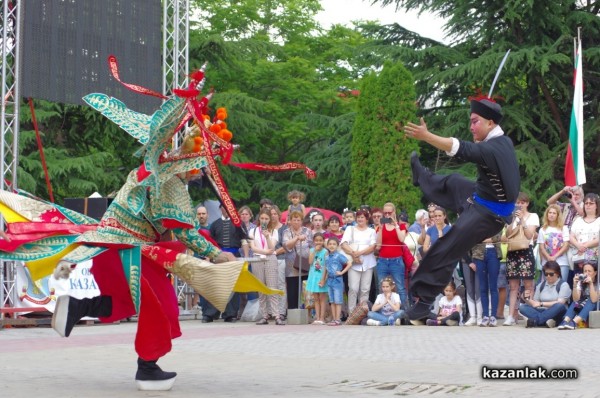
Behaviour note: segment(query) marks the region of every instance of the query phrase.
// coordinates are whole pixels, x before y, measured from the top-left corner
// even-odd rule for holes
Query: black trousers
[[[207,300],[200,296],[200,300],[202,309],[202,316],[210,318],[214,320],[219,319],[219,315],[224,319],[237,318],[238,313],[240,304],[240,300],[239,293],[234,293],[227,304],[225,311],[221,314],[219,310],[215,307]]]
[[[222,313],[207,300],[202,296],[200,296],[200,305],[202,308],[202,316],[205,317],[210,318],[214,320],[219,319],[220,315],[224,319],[237,318],[240,306],[240,293],[233,293],[223,313]],[[232,252],[236,257],[240,257],[239,248],[236,250],[229,250],[225,249],[225,251]]]
[[[426,302],[433,303],[437,295],[441,293],[451,279],[454,268],[468,250],[485,239],[493,236],[502,230],[506,221],[495,215],[485,208],[468,200],[472,195],[475,189],[475,183],[458,174],[442,175],[435,174],[426,169],[422,168],[419,172],[418,182],[423,194],[427,200],[452,211],[459,213],[459,217],[448,233],[436,241],[426,253],[411,280],[410,291],[413,297],[417,297]]]
[[[295,309],[299,308],[298,306],[299,294],[298,287],[300,282],[308,279],[308,275],[302,275],[301,280],[299,283],[299,278],[300,277],[286,277],[286,290],[288,305],[288,309]]]

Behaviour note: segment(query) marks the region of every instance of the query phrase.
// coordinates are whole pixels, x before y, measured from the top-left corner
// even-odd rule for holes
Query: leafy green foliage
[[[390,201],[395,203],[398,207],[412,212],[419,207],[420,191],[411,184],[410,153],[417,148],[417,143],[406,138],[403,133],[397,131],[395,125],[413,119],[416,111],[413,77],[403,65],[387,63],[379,75],[374,73],[364,78],[358,105],[356,121],[352,130],[352,169],[349,199],[354,208],[364,203],[381,206]]]
[[[573,50],[573,38],[580,26],[583,43],[585,144],[587,178],[586,191],[599,191],[598,179],[593,178],[598,168],[600,121],[599,115],[600,61],[599,53],[600,35],[600,1],[546,1],[540,0],[518,1],[493,0],[482,2],[474,2],[467,0],[381,0],[371,2],[380,5],[395,4],[400,9],[427,11],[448,19],[444,29],[452,43],[448,45],[424,38],[397,25],[364,27],[364,32],[378,43],[365,49],[379,65],[389,58],[403,62],[415,76],[420,115],[425,116],[429,129],[444,136],[453,136],[463,139],[471,139],[468,130],[468,97],[488,91],[500,61],[508,49],[512,50],[494,91],[503,106],[505,117],[501,127],[514,141],[521,167],[522,190],[531,193],[537,212],[543,212],[547,198],[563,186],[564,159],[572,106]],[[460,165],[433,150],[423,147],[423,162],[440,172],[458,171]]]
[[[86,197],[96,191],[106,196],[117,190],[122,184],[128,171],[137,163],[131,155],[137,145],[132,138],[90,108],[58,104],[45,101],[34,101],[34,108],[55,201],[60,204],[67,197]],[[19,138],[19,162],[17,182],[18,187],[43,198],[50,199],[42,165],[40,152],[38,147],[29,106],[22,105],[21,110],[21,128]]]

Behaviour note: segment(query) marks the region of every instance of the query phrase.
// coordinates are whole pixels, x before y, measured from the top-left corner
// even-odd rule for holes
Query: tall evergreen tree
[[[530,193],[539,212],[543,211],[546,199],[563,185],[563,173],[573,91],[573,38],[580,26],[584,51],[583,60],[585,139],[585,155],[588,178],[587,191],[600,191],[598,169],[600,130],[600,75],[595,71],[600,70],[600,1],[545,0],[517,1],[492,0],[483,2],[465,0],[382,0],[371,2],[379,5],[396,4],[399,9],[423,11],[433,13],[446,19],[445,31],[451,44],[445,44],[424,38],[395,24],[368,30],[379,42],[379,46],[369,49],[370,54],[376,51],[385,59],[390,57],[401,60],[414,73],[421,114],[425,116],[432,131],[448,136],[470,139],[467,122],[467,98],[480,92],[487,93],[501,59],[507,50],[512,50],[494,93],[503,105],[506,116],[502,124],[505,131],[514,141],[521,166],[522,189]],[[456,170],[457,166],[451,159],[428,150],[425,162],[437,169]],[[465,168],[464,173],[475,173],[473,168]]]
[[[415,99],[414,80],[411,73],[400,63],[386,63],[378,75],[374,73],[364,78],[359,99],[356,120],[352,130],[352,165],[350,191],[350,203],[356,207],[363,203],[382,206],[385,202],[391,201],[401,208],[413,211],[418,207],[420,196],[418,189],[411,185],[410,153],[418,148],[416,142],[405,138],[403,133],[397,131],[395,127],[396,123],[415,119]]]

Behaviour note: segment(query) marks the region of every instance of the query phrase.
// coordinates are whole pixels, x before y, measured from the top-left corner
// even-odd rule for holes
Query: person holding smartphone
[[[377,233],[377,239],[376,248],[379,252],[376,268],[378,280],[383,281],[385,277],[389,276],[393,279],[402,303],[406,302],[407,296],[405,286],[405,266],[402,255],[402,247],[407,231],[405,223],[398,223],[396,216],[396,208],[393,203],[389,202],[383,206],[383,216],[381,219],[381,226]]]
[[[276,255],[276,245],[278,241],[278,230],[275,229],[276,223],[272,219],[270,209],[265,208],[259,212],[258,221],[259,225],[251,231],[249,235],[251,244],[250,244],[253,254],[265,260],[252,263],[252,273],[263,283],[270,288],[277,289],[279,278],[278,263]],[[276,325],[286,325],[279,315],[279,295],[268,295],[269,305],[267,309],[267,295],[259,292],[259,307],[262,314],[263,318],[258,321],[256,325],[268,325],[269,314],[275,318]]]

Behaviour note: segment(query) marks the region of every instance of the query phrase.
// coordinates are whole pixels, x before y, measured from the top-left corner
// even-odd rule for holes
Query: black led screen
[[[160,99],[133,93],[110,76],[107,59],[112,54],[117,57],[121,79],[126,82],[140,85],[158,92],[162,91],[162,6],[160,0],[22,0],[22,33],[20,42],[21,54],[21,92],[23,97],[39,98],[62,103],[83,104],[82,97],[91,92],[105,93],[121,100],[131,109],[139,112],[150,113],[160,105]]]

